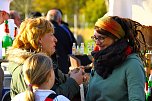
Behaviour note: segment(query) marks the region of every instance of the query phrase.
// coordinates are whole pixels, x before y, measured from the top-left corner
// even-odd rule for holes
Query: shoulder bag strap
[[[59,95],[52,93],[50,94],[49,94],[45,100],[46,101],[53,101],[53,99]]]

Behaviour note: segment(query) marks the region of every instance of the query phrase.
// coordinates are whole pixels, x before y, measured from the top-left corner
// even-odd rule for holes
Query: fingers
[[[71,69],[70,73],[75,73],[79,72],[80,69],[78,68],[76,68],[72,70]]]
[[[84,74],[86,74],[84,70],[85,69],[81,69],[79,70],[80,74],[81,75],[82,75],[83,82],[86,82],[87,80],[87,76]]]
[[[86,68],[83,66],[79,66],[79,68],[84,69]]]
[[[80,68],[79,72],[83,75],[85,74],[85,73],[84,69]]]
[[[74,78],[78,84],[81,84],[87,81],[88,79],[88,78],[82,65],[80,68],[72,70],[70,74],[70,77]],[[82,68],[81,69],[81,67],[82,67]]]
[[[87,80],[87,78],[84,74],[83,78],[83,82],[86,82]]]

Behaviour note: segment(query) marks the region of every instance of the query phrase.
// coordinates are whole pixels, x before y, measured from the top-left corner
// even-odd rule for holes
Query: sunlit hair
[[[49,80],[50,76],[53,76],[51,75],[50,74],[51,70],[53,70],[53,66],[51,58],[50,58],[43,53],[38,53],[34,55],[33,55],[26,60],[23,65],[23,73],[26,84],[29,85],[28,89],[26,90],[25,97],[25,101],[35,101],[34,92],[33,94],[32,84],[33,86],[35,85],[39,87],[40,85]]]
[[[12,48],[19,48],[28,50],[33,51],[39,52],[41,49],[41,47],[38,41],[39,39],[40,38],[46,34],[47,33],[53,34],[54,33],[54,29],[53,26],[50,21],[47,20],[41,17],[39,18],[34,18],[24,19],[26,20],[22,22],[20,28],[19,33],[16,37],[14,41],[12,46],[14,47]]]
[[[146,52],[147,47],[146,42],[144,36],[144,35],[141,31],[140,29],[144,26],[140,24],[140,23],[127,18],[120,18],[116,16],[114,16],[113,19],[119,23],[122,27],[125,32],[125,37],[124,37],[128,42],[129,45],[133,48],[133,52],[138,53],[140,53],[141,49],[141,45],[145,46],[144,47],[143,51]],[[142,37],[142,40],[137,37],[140,36]]]

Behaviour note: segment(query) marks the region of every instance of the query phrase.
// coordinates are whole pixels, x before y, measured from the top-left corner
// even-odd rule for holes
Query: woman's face
[[[39,43],[40,43],[42,47],[42,51],[45,53],[47,53],[50,57],[55,51],[55,49],[57,40],[53,34],[52,33],[48,33],[46,34],[42,37],[40,38]]]
[[[94,34],[93,39],[94,39],[96,44],[99,48],[99,50],[103,50],[108,47],[114,43],[114,40],[113,39],[109,37],[98,33],[99,32],[94,31]]]

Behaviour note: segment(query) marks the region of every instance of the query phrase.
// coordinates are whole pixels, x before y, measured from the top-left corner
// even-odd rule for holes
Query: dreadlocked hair
[[[145,63],[145,55],[147,48],[146,42],[144,36],[144,35],[141,31],[140,29],[144,26],[139,23],[130,19],[126,18],[122,18],[120,19],[119,17],[115,16],[112,18],[119,23],[125,32],[124,40],[125,38],[128,43],[128,45],[132,47],[133,53],[138,53],[142,60],[144,60]],[[143,44],[144,48],[145,49],[141,50],[141,44]],[[142,38],[142,40],[140,40],[138,36],[141,36]]]

